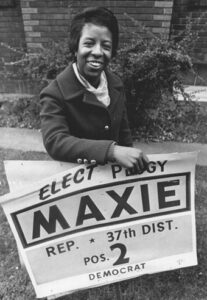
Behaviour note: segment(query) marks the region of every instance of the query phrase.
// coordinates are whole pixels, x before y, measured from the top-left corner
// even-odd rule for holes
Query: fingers
[[[135,166],[138,171],[139,172],[143,171],[147,168],[149,161],[147,157],[140,149],[129,147],[125,147],[116,145],[113,149],[113,157],[115,161],[124,167],[129,169],[133,169]]]
[[[141,158],[139,160],[140,168],[145,169],[147,168],[149,161],[147,157],[144,153],[142,153]]]
[[[149,161],[146,155],[141,151],[140,151],[134,163],[134,167],[136,167],[139,172],[143,172],[147,168]]]
[[[129,169],[134,170],[134,169],[137,170],[138,173],[142,173],[147,169],[149,161],[147,157],[144,155],[143,157],[141,153],[138,157],[134,158],[129,162],[128,166],[124,166]]]
[[[140,158],[139,160],[138,158],[136,165],[138,170],[143,171],[145,169],[145,165],[143,160]]]
[[[142,157],[145,165],[148,165],[149,161],[148,157],[142,152]]]
[[[147,166],[144,161],[140,158],[136,160],[133,166],[134,167],[140,172],[143,172],[146,168]]]

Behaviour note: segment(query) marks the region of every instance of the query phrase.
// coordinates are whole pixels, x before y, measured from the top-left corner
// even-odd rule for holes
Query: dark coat
[[[50,156],[57,160],[71,162],[77,162],[78,159],[86,160],[90,163],[93,160],[100,164],[105,164],[108,150],[112,142],[116,142],[120,145],[127,146],[132,146],[132,141],[126,113],[125,102],[125,97],[122,83],[118,77],[106,70],[110,98],[111,100],[109,107],[106,107],[96,99],[94,95],[86,90],[80,83],[76,77],[71,64],[63,72],[42,91],[40,96],[41,110],[41,125],[44,144]]]

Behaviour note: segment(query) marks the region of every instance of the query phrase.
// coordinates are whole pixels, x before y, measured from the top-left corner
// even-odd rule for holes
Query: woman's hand
[[[133,168],[135,165],[139,171],[140,169],[140,171],[145,169],[149,161],[147,157],[140,149],[115,145],[113,151],[113,156],[114,160],[122,166],[126,168]]]

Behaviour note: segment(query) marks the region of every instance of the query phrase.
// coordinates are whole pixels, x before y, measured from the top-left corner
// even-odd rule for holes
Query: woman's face
[[[78,48],[76,55],[77,59],[77,66],[80,73],[90,84],[96,87],[98,86],[100,79],[101,72],[105,69],[111,58],[112,54],[112,35],[108,28],[103,26],[97,25],[90,23],[86,23],[83,28],[80,38]]]

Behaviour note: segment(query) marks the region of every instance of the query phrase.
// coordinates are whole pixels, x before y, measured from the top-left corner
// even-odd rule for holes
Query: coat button
[[[77,161],[77,163],[81,164],[82,163],[82,159],[78,158]]]
[[[109,126],[107,125],[105,125],[104,129],[107,130],[109,130]]]
[[[92,164],[96,164],[96,160],[91,160],[90,163]]]

